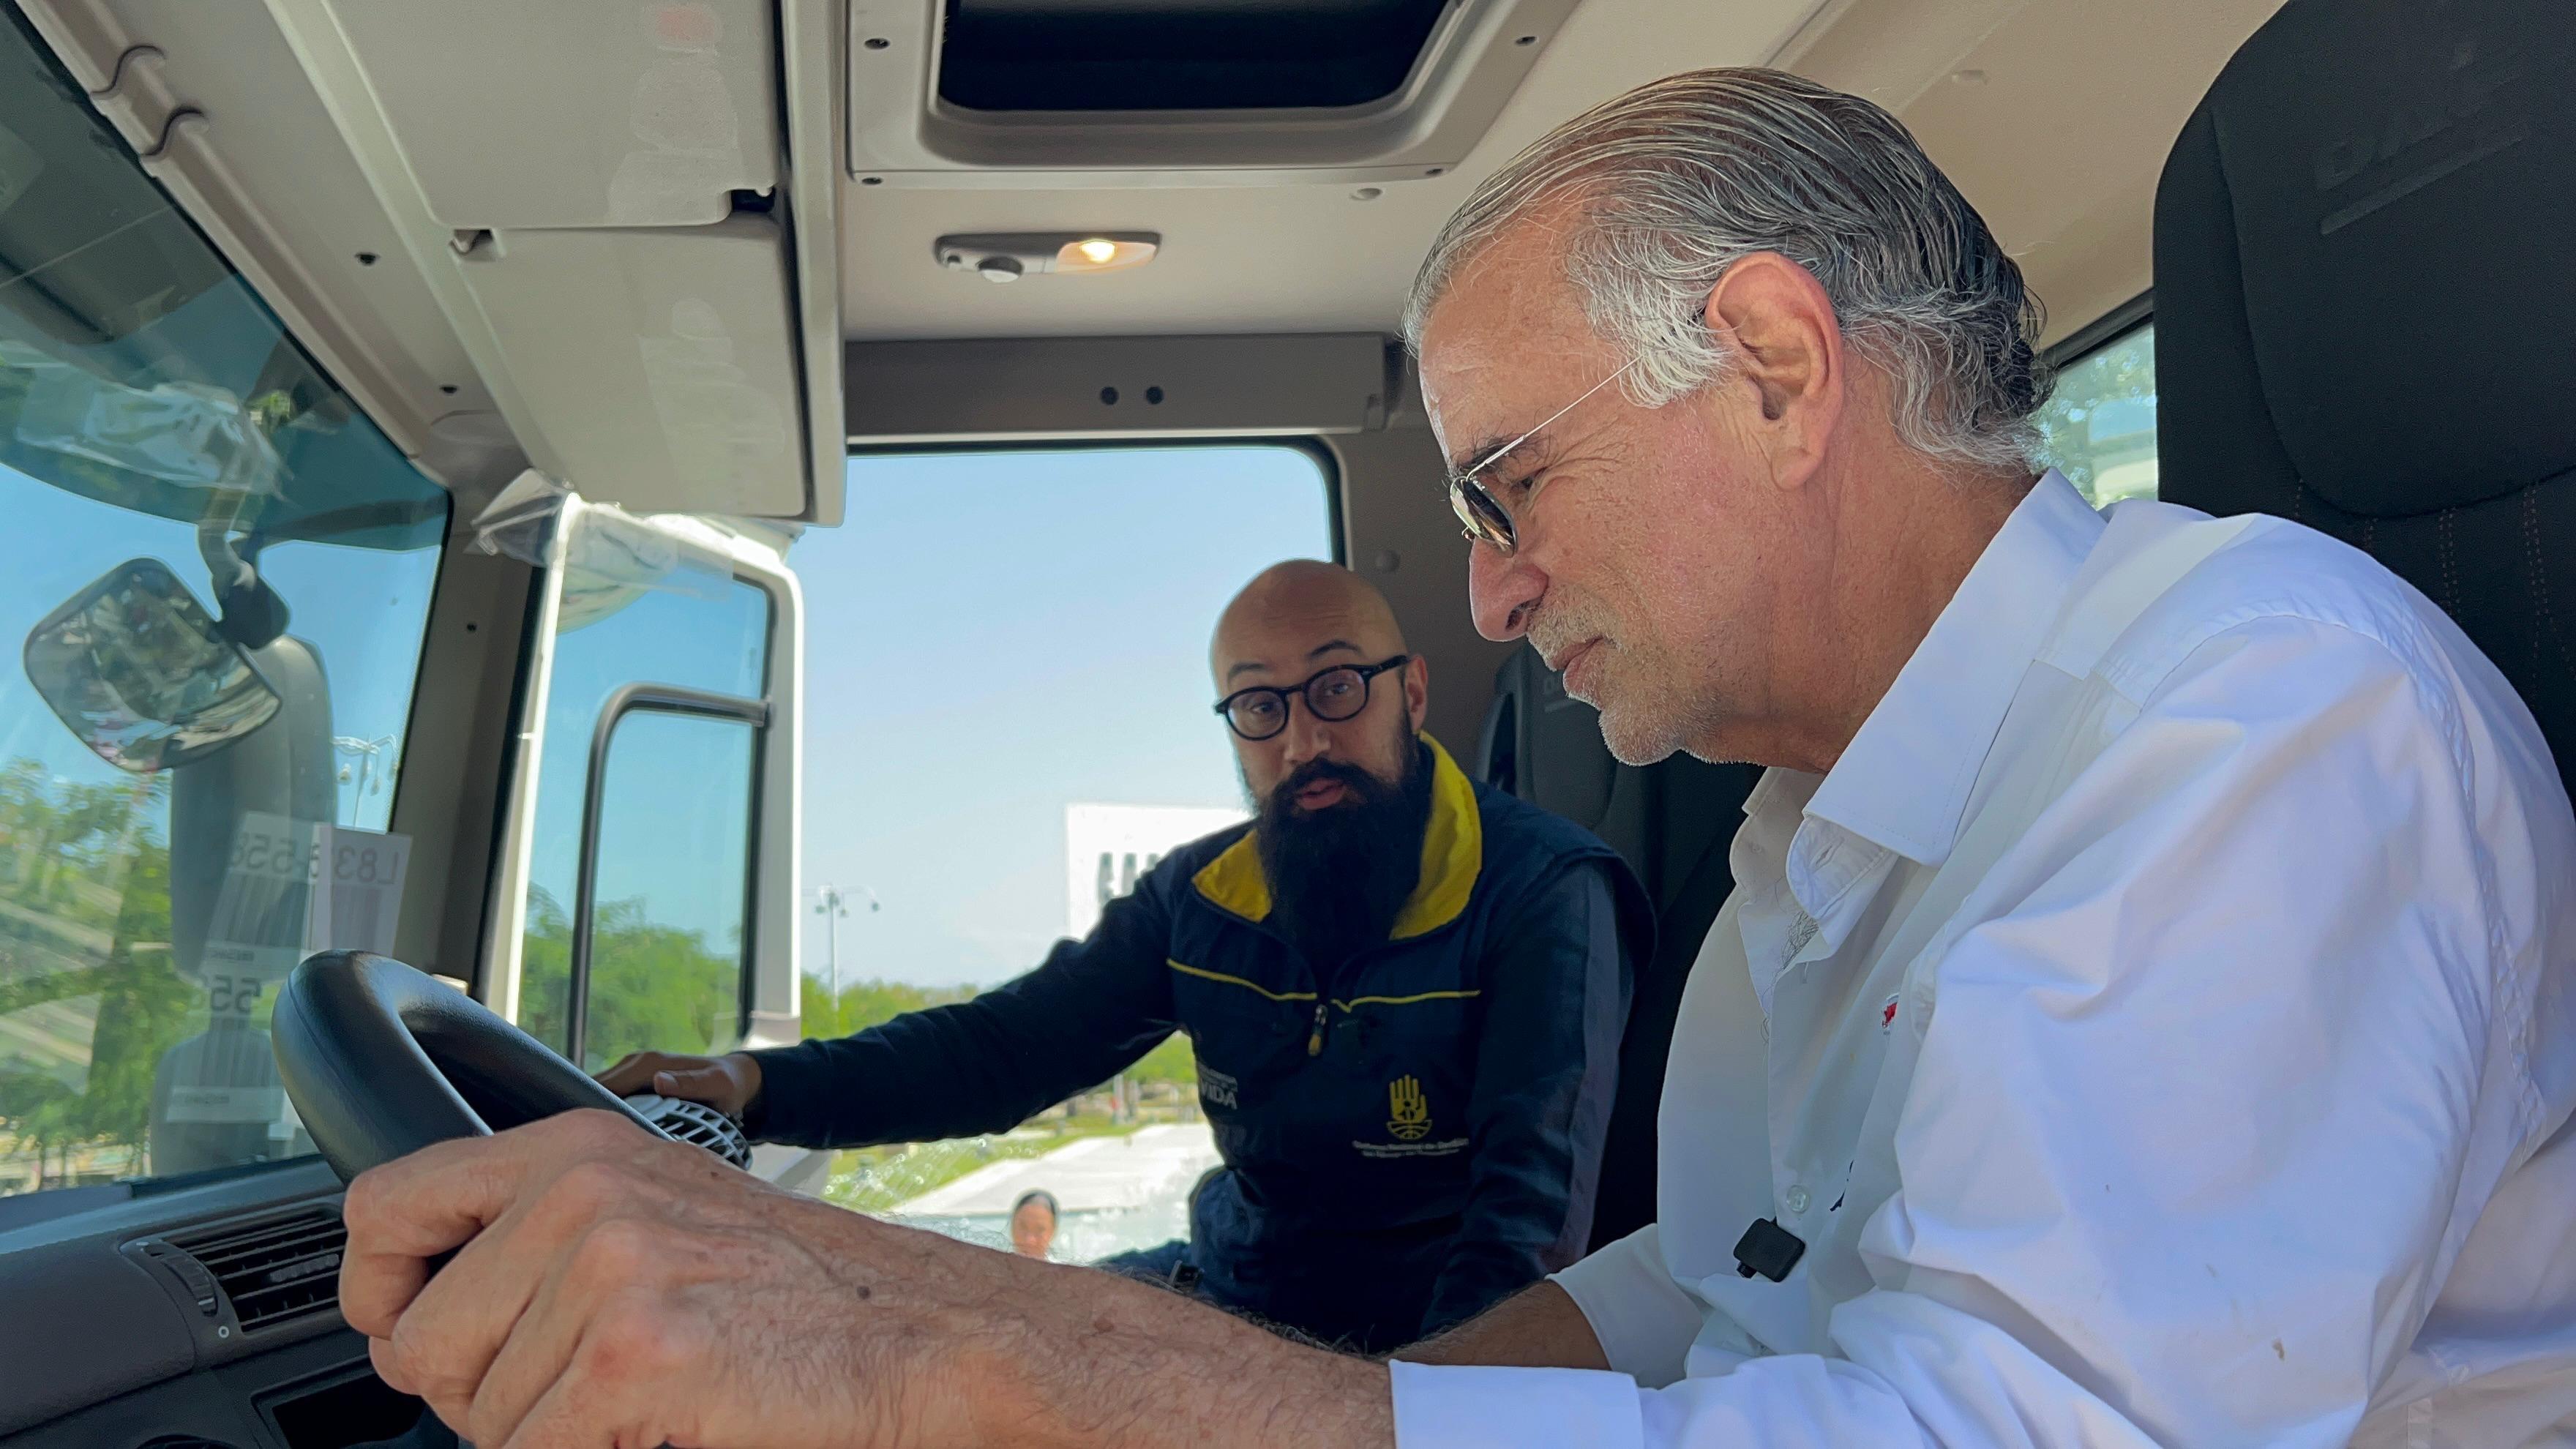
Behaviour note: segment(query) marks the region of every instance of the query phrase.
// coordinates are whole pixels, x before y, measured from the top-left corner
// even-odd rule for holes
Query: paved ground
[[[1066,1213],[1131,1211],[1157,1207],[1185,1197],[1196,1178],[1219,1161],[1206,1123],[1151,1125],[1123,1138],[1086,1138],[1035,1159],[997,1162],[899,1205],[893,1212],[901,1217],[1005,1215],[1021,1192],[1040,1187],[1055,1195]]]

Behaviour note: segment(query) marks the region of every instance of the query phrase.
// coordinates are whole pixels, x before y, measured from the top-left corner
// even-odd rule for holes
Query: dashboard
[[[340,1182],[325,1165],[309,1159],[201,1185],[77,1203],[8,1202],[22,1210],[73,1209],[30,1222],[0,1216],[0,1449],[454,1449],[460,1442],[415,1400],[388,1387],[372,1372],[363,1337],[347,1328],[337,1309]]]

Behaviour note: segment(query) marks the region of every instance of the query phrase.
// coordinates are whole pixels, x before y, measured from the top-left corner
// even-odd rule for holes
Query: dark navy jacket
[[[763,1138],[812,1146],[852,1146],[998,1132],[1121,1071],[1177,1028],[1192,1038],[1202,1101],[1225,1165],[1195,1201],[1189,1259],[1215,1301],[1338,1343],[1383,1352],[1460,1321],[1584,1252],[1635,964],[1651,959],[1652,920],[1642,889],[1610,848],[1571,823],[1472,782],[1426,737],[1435,777],[1419,882],[1389,936],[1324,980],[1267,922],[1271,901],[1248,825],[1179,848],[1105,911],[1087,940],[1061,943],[1037,970],[970,1001],[909,1014],[851,1037],[759,1053],[764,1087],[753,1126]]]

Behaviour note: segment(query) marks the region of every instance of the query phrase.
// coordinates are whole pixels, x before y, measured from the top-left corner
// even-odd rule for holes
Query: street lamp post
[[[840,1006],[841,976],[838,954],[839,924],[848,915],[845,890],[833,884],[820,888],[816,910],[827,917],[827,953],[835,1014]]]

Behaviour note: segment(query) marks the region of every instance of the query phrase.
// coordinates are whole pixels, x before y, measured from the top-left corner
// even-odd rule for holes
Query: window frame
[[[2043,357],[2053,377],[2082,362],[2095,353],[2123,341],[2141,328],[2152,325],[2154,291],[2150,288],[2077,329],[2055,345],[2043,350]]]
[[[767,696],[756,699],[666,684],[639,682],[618,687],[602,704],[590,744],[584,786],[569,955],[566,1008],[566,1058],[579,1066],[586,1050],[601,831],[609,757],[618,727],[635,714],[653,714],[745,724],[752,732],[746,823],[742,934],[736,986],[735,1033],[738,1039],[749,1031],[759,927],[757,910],[763,822],[762,783],[766,777],[768,738],[775,712]]]
[[[745,937],[738,1027],[742,1050],[793,1043],[800,1006],[796,964],[802,818],[802,595],[783,549],[731,534],[721,549],[732,581],[759,589],[768,602],[761,687],[770,720],[755,742],[751,844],[747,855]],[[568,494],[544,544],[545,560],[531,584],[514,678],[509,750],[496,805],[473,997],[515,1025],[524,1017],[524,943],[535,850],[535,829],[567,550],[581,510],[596,506],[575,492]],[[586,1039],[587,1023],[574,1014],[567,990],[567,1045],[576,1029]],[[765,872],[764,862],[784,862]]]
[[[1338,459],[1321,437],[1310,434],[1232,434],[1216,436],[1124,436],[1113,438],[1080,437],[1059,439],[962,440],[848,445],[844,458],[893,458],[961,454],[1173,451],[1205,449],[1275,448],[1301,453],[1316,466],[1325,496],[1331,562],[1348,566],[1342,470]]]

